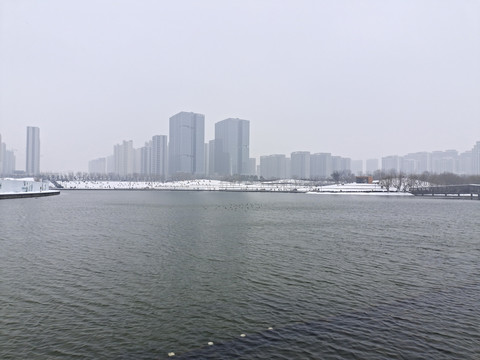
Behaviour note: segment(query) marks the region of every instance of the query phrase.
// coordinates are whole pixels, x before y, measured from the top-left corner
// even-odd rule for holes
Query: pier
[[[420,187],[411,188],[410,191],[413,195],[420,196],[437,196],[452,197],[465,198],[476,199],[480,200],[480,184],[465,184],[463,185],[440,185]]]

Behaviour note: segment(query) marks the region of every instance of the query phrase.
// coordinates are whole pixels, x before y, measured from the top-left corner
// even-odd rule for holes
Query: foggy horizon
[[[41,172],[87,171],[88,161],[112,154],[114,145],[130,139],[137,149],[155,135],[168,135],[168,118],[181,111],[205,114],[205,141],[214,139],[214,123],[229,118],[250,120],[250,156],[257,158],[272,154],[289,154],[295,151],[325,152],[360,160],[425,151],[470,150],[480,137],[480,2],[426,1],[422,2],[342,1],[259,2],[181,1],[174,3],[118,1],[71,1],[46,0],[40,3],[32,2],[2,1],[0,7],[0,132],[7,149],[15,149],[17,170],[25,169],[26,126],[40,127]]]

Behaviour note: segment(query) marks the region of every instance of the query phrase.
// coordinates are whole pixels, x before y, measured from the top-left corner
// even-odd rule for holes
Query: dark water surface
[[[458,201],[418,198],[252,193],[131,191],[65,191],[55,198],[0,200],[0,359],[52,359],[56,358],[103,359],[165,359],[170,351],[184,359],[480,359],[480,201]]]

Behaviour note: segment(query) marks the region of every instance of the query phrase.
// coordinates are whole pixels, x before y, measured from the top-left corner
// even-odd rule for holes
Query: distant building
[[[447,172],[452,173],[456,173],[456,167],[458,156],[458,152],[455,150],[448,150],[446,151],[435,151],[431,153],[432,168],[432,172],[438,174]]]
[[[123,141],[122,144],[118,144],[114,146],[114,173],[122,177],[134,174],[134,156],[133,141],[131,140],[129,141]]]
[[[99,158],[89,161],[88,166],[88,170],[90,174],[106,174],[106,157],[101,157],[103,158]]]
[[[38,175],[40,172],[40,131],[38,127],[32,127],[28,126],[27,129],[26,155],[26,174],[32,176]]]
[[[152,137],[151,146],[151,169],[150,174],[156,177],[165,178],[167,177],[168,169],[168,153],[167,148],[168,144],[166,135],[156,135]]]
[[[330,153],[316,153],[310,155],[310,179],[324,179],[329,177],[332,173],[332,157]]]
[[[352,160],[351,163],[351,172],[356,175],[362,175],[363,173],[363,160]]]
[[[12,150],[7,150],[6,144],[1,141],[1,135],[0,137],[0,175],[13,175],[15,172],[15,166],[16,161],[14,153]]]
[[[11,175],[15,173],[16,171],[16,158],[13,150],[5,150],[4,153],[3,170],[3,174],[6,175]]]
[[[472,151],[470,150],[459,154],[458,161],[458,165],[457,169],[459,174],[461,175],[465,175],[472,174],[473,172],[472,166],[473,160],[472,155]]]
[[[204,115],[191,112],[180,112],[170,118],[169,131],[169,176],[175,176],[180,174],[199,175],[205,175],[204,150],[204,125],[205,119]]]
[[[290,157],[291,161],[291,177],[295,179],[310,179],[310,166],[311,161],[310,152],[306,151],[298,151],[296,152],[292,152]]]
[[[210,160],[209,147],[209,143],[205,143],[204,146],[204,159],[205,175],[209,176],[210,174]]]
[[[393,156],[382,157],[382,171],[386,171],[388,172],[392,171],[399,172],[400,170],[400,157],[396,155],[391,155]]]
[[[340,172],[342,169],[342,161],[341,156],[333,156],[331,157],[332,165],[332,173],[335,172]],[[329,176],[331,175],[330,173]]]
[[[145,142],[144,146],[141,149],[141,160],[140,173],[143,175],[151,175],[152,171],[152,140]]]
[[[373,174],[375,171],[379,170],[379,160],[377,159],[367,159],[366,162],[366,173],[369,174]]]
[[[224,120],[220,121],[215,124],[215,155],[214,166],[216,175],[247,175],[249,172],[248,168],[249,156],[249,137],[250,124],[248,120],[229,118]]]
[[[115,172],[115,156],[113,155],[111,155],[106,157],[107,170],[107,174],[114,174]]]
[[[133,164],[133,174],[139,175],[140,173],[141,175],[142,159],[142,148],[134,148],[133,151],[133,159],[134,157]]]
[[[480,175],[480,141],[477,141],[475,145],[472,150],[471,155],[472,162],[471,163],[471,170],[472,174],[476,175]]]
[[[209,176],[214,176],[215,174],[215,140],[210,140],[208,144],[208,165],[207,172]]]
[[[267,180],[276,179],[286,179],[286,156],[282,154],[273,154],[275,155],[261,156],[260,159],[260,176]]]
[[[401,171],[410,174],[421,174],[425,172],[431,172],[431,154],[427,152],[418,152],[416,153],[410,153],[404,156],[402,160],[401,167]]]
[[[401,159],[400,166],[400,170],[401,172],[409,175],[410,174],[414,174],[418,173],[417,171],[418,165],[418,161],[415,159],[410,158],[406,157],[402,157]]]
[[[333,156],[331,157],[332,161],[332,172],[352,171],[351,170],[351,160],[350,158],[346,158],[339,156]],[[330,173],[329,176],[331,175]]]
[[[258,175],[257,173],[256,158],[249,158],[248,167],[248,175],[252,175],[253,176]]]

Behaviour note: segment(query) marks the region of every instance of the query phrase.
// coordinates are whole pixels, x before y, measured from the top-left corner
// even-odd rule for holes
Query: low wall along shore
[[[0,179],[0,199],[14,198],[31,197],[38,197],[54,195],[58,195],[60,191],[56,190],[50,190],[49,186],[50,182],[48,181],[42,181],[44,182],[36,181],[30,177],[25,179]]]

